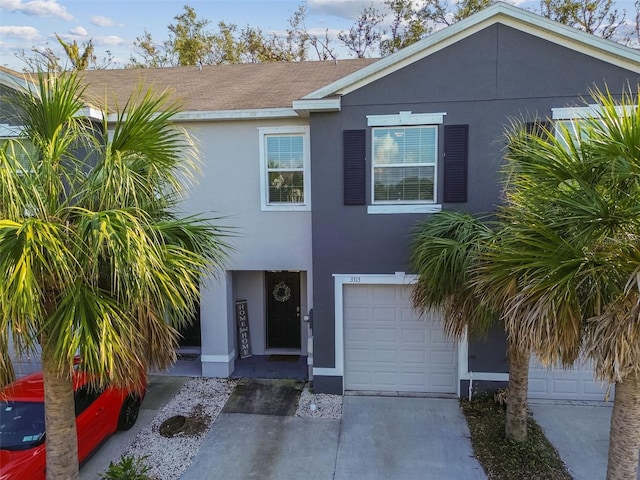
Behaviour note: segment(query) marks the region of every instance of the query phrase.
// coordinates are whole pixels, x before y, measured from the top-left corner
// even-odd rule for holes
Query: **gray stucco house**
[[[499,331],[483,341],[462,341],[457,346],[445,340],[437,313],[431,318],[419,318],[411,308],[410,285],[416,279],[407,269],[408,247],[414,225],[429,213],[452,208],[476,213],[493,211],[500,200],[501,187],[498,176],[506,127],[513,118],[561,121],[581,116],[588,108],[583,102],[594,85],[617,93],[630,84],[635,91],[640,80],[640,53],[564,26],[506,4],[497,4],[483,11],[294,102],[294,107],[308,109],[310,117],[313,204],[312,219],[313,255],[313,379],[316,392],[377,391],[465,394],[470,380],[503,382],[509,378],[503,336]],[[534,361],[531,366],[530,397],[603,399],[603,387],[594,383],[588,365],[580,365],[570,371],[553,371],[540,368]]]
[[[495,331],[486,340],[447,341],[436,312],[428,318],[417,316],[411,305],[411,287],[416,275],[408,270],[408,247],[414,226],[428,214],[451,208],[490,213],[501,200],[499,175],[505,129],[512,118],[567,121],[595,111],[583,102],[592,86],[608,87],[614,94],[640,83],[640,52],[559,24],[500,2],[386,58],[316,62],[215,66],[138,70],[105,70],[84,72],[88,96],[122,104],[139,83],[170,89],[184,107],[176,119],[199,144],[203,162],[203,176],[184,201],[184,213],[211,212],[237,231],[231,256],[222,274],[203,283],[200,313],[193,329],[184,332],[184,351],[196,352],[202,376],[231,376],[247,343],[253,355],[292,354],[306,357],[315,392],[375,391],[465,395],[471,382],[504,382],[509,379],[503,332]],[[602,400],[604,387],[593,382],[588,363],[569,371],[544,369],[531,360],[530,397]],[[0,69],[0,85],[5,89],[24,83],[17,73]],[[245,338],[238,329],[239,308],[245,309],[250,335]],[[18,129],[4,124],[0,136],[13,136]]]

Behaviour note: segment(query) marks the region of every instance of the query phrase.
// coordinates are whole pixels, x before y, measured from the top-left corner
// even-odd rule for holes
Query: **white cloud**
[[[121,45],[125,43],[125,41],[123,38],[113,35],[107,36],[100,36],[92,38],[95,45],[104,45],[108,46],[115,45]]]
[[[355,1],[351,0],[307,0],[307,6],[313,14],[326,14],[350,20],[358,18],[364,8],[368,7],[372,4],[381,11],[384,6],[384,1],[382,0]]]
[[[38,40],[40,36],[36,28],[28,26],[0,26],[0,36],[14,37],[18,38],[24,41],[31,42]]]
[[[21,12],[27,15],[41,17],[57,17],[68,21],[73,19],[73,15],[69,14],[65,7],[61,5],[55,0],[33,0],[25,2],[22,0],[0,0],[0,7],[9,11],[16,11]]]
[[[100,27],[104,27],[123,26],[122,24],[117,24],[109,17],[104,16],[100,15],[96,15],[91,18],[91,22],[92,24]]]
[[[77,36],[83,36],[83,37],[88,35],[88,31],[83,27],[81,25],[70,30],[69,31],[70,34]]]

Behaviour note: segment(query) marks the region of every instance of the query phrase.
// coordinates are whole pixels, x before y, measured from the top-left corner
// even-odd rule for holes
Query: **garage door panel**
[[[445,372],[440,374],[434,373],[430,375],[429,381],[432,386],[434,392],[441,393],[449,393],[456,390],[455,380],[449,372]]]
[[[399,336],[399,332],[395,329],[391,328],[375,328],[373,331],[373,341],[378,344],[383,344],[388,343],[395,344],[397,341],[397,337]]]
[[[447,348],[452,343],[445,337],[444,331],[432,328],[429,331],[431,337],[430,342],[433,345],[441,345],[445,347],[443,348]]]
[[[540,364],[536,359],[532,357],[529,370],[529,383],[528,396],[532,399],[577,400],[600,401],[605,399],[607,387],[594,379],[593,370],[590,363],[585,360],[579,361],[571,368],[564,369],[560,368],[547,368]]]
[[[409,386],[407,387],[413,390],[403,390],[406,391],[414,391],[422,387],[426,382],[426,377],[424,373],[414,372],[413,373],[409,372],[401,373],[401,384]]]
[[[457,392],[457,361],[456,346],[445,339],[440,319],[432,315],[418,316],[411,306],[411,288],[395,286],[380,286],[350,285],[345,287],[344,295],[345,385],[346,390],[363,390],[453,393]],[[368,318],[361,317],[366,310]]]
[[[350,351],[346,352],[345,358],[349,362],[354,364],[358,362],[366,363],[370,362],[371,355],[368,348],[352,348]]]
[[[427,358],[427,353],[424,349],[416,350],[403,350],[400,355],[401,361],[403,365],[409,366],[414,365],[418,365],[421,367],[426,364]]]
[[[449,367],[456,362],[455,353],[450,351],[444,351],[436,350],[429,352],[429,357],[428,359],[431,364],[437,366],[439,365]]]
[[[375,355],[371,352],[373,358],[370,360],[382,365],[389,364],[395,366],[398,361],[399,352],[397,350],[393,349],[380,348]]]
[[[408,345],[414,344],[422,346],[428,341],[429,337],[428,332],[414,329],[415,330],[402,329],[400,333],[400,340],[403,344]]]

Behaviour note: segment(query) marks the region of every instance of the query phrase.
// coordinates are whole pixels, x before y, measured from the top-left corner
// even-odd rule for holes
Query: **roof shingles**
[[[98,105],[108,104],[108,109],[112,111],[116,105],[122,108],[132,92],[142,84],[145,88],[152,87],[161,91],[169,90],[174,100],[180,101],[183,111],[207,111],[291,108],[293,101],[301,98],[305,95],[373,63],[377,59],[350,59],[348,60],[222,65],[195,67],[179,67],[148,69],[97,70],[83,72],[83,81],[87,86],[86,97],[89,102]]]

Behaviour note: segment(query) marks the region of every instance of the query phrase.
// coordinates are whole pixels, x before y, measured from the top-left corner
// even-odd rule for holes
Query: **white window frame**
[[[591,104],[584,107],[570,107],[552,108],[553,132],[557,140],[561,141],[567,147],[567,140],[562,135],[562,131],[557,127],[561,124],[568,128],[568,124],[572,125],[574,137],[577,133],[576,128],[576,124],[584,121],[588,119],[597,119],[602,117],[601,111],[601,106],[596,104]],[[615,109],[622,114],[627,107],[619,106]]]
[[[16,125],[0,124],[0,141],[7,140],[15,140],[20,138],[24,133],[24,126]],[[27,166],[23,165],[23,168]]]
[[[373,140],[371,147],[371,201],[367,208],[368,214],[386,214],[409,213],[421,214],[426,213],[436,213],[442,210],[441,204],[437,203],[438,197],[438,169],[440,160],[438,156],[439,150],[439,125],[444,123],[445,112],[433,113],[413,113],[409,111],[401,111],[397,114],[383,115],[367,115],[367,125],[371,127],[436,127],[436,142],[435,147],[436,151],[434,169],[434,196],[432,201],[375,201],[375,183],[373,145]]]
[[[600,116],[598,105],[593,104],[583,107],[570,107],[552,108],[553,132],[556,139],[564,144],[565,148],[567,147],[567,139],[564,138],[562,130],[558,126],[563,125],[568,128],[571,126],[574,130],[574,136],[577,132],[575,130],[576,127],[575,122],[591,118],[596,118]]]
[[[261,211],[311,211],[311,203],[310,135],[308,126],[283,126],[279,127],[267,127],[259,128],[260,187]],[[303,194],[304,198],[303,202],[297,203],[269,203],[269,192],[266,141],[269,136],[298,136],[302,136],[303,142]]]

